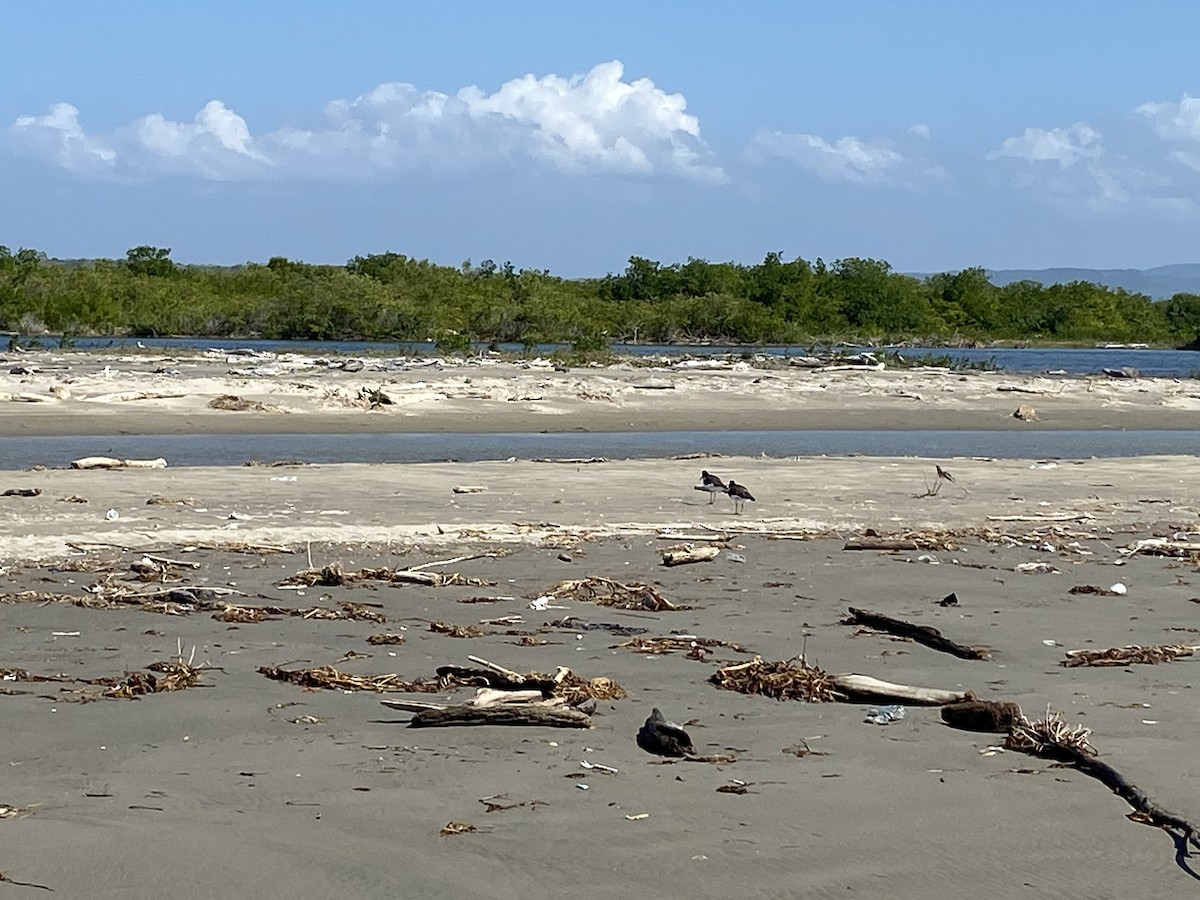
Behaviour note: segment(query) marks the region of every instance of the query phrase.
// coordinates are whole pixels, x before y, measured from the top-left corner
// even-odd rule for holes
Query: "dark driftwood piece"
[[[438,727],[462,725],[499,725],[574,728],[591,728],[590,717],[577,710],[566,707],[529,705],[500,705],[493,706],[469,706],[465,705],[423,710],[414,715],[408,727]]]
[[[915,540],[907,539],[893,539],[873,537],[848,538],[843,549],[848,551],[856,550],[907,551],[915,551],[921,548]]]
[[[972,699],[945,705],[941,710],[941,717],[946,724],[954,728],[978,732],[1005,734],[1011,731],[1015,723],[1020,721],[1022,713],[1018,705],[1009,701],[994,701]]]
[[[1147,823],[1182,836],[1185,840],[1200,850],[1200,830],[1197,825],[1170,812],[1157,805],[1139,788],[1106,763],[1098,759],[1085,749],[1053,741],[1046,741],[1041,744],[1034,755],[1071,765],[1086,774],[1100,781],[1128,803]]]
[[[887,616],[879,613],[850,607],[849,616],[843,623],[865,626],[900,637],[909,638],[933,649],[948,653],[963,659],[986,660],[990,655],[986,649],[963,645],[946,638],[936,629],[929,626],[919,625]]]

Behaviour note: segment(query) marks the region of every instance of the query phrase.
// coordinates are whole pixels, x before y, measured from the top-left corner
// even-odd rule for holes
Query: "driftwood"
[[[1098,759],[1095,750],[1089,743],[1090,730],[1082,727],[1072,729],[1067,727],[1060,714],[1048,712],[1045,720],[1030,722],[1024,718],[1013,728],[1006,741],[1007,748],[1070,765],[1087,775],[1098,780],[1127,802],[1136,812],[1129,818],[1169,831],[1200,850],[1200,828],[1194,823],[1164,809],[1150,799],[1146,793],[1131,782],[1112,766]]]
[[[1008,701],[994,701],[970,699],[942,705],[941,716],[945,724],[958,729],[979,732],[1007,734],[1024,718],[1018,705]]]
[[[907,539],[894,539],[873,537],[848,538],[842,550],[853,551],[877,550],[884,551],[915,551],[921,548],[915,540]]]
[[[662,551],[662,565],[669,567],[687,564],[710,561],[716,558],[721,553],[721,547],[699,547],[676,550],[668,550]]]
[[[963,659],[986,660],[991,656],[985,648],[962,645],[946,638],[936,629],[929,626],[920,625],[897,619],[875,612],[852,608],[842,624],[861,625],[897,636],[910,639],[936,650],[942,651]]]
[[[581,711],[561,706],[548,706],[533,704],[501,704],[489,706],[464,705],[422,710],[414,715],[408,726],[412,728],[464,725],[491,725],[534,726],[572,728],[591,728],[591,718]]]
[[[74,460],[71,464],[72,469],[102,469],[125,468],[167,468],[167,462],[164,458],[146,459],[126,459],[96,456],[97,457],[85,457]]]
[[[866,675],[847,673],[828,676],[833,689],[846,699],[855,702],[902,701],[918,705],[936,706],[972,699],[974,695],[969,691],[955,691],[906,685],[887,682]]]

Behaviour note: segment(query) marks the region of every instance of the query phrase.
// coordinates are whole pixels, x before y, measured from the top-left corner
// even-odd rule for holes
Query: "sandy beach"
[[[723,663],[804,658],[821,669],[1017,702],[1031,720],[1052,709],[1089,730],[1099,756],[1173,813],[1200,820],[1194,655],[1155,665],[1063,666],[1072,649],[1200,645],[1200,465],[1194,456],[1059,460],[797,457],[399,464],[74,469],[56,465],[0,473],[0,701],[5,723],[0,784],[0,890],[31,896],[129,898],[198,891],[217,897],[927,897],[1182,895],[1197,890],[1200,857],[1182,855],[1169,832],[1127,819],[1129,804],[1083,772],[1001,746],[1005,736],[948,728],[936,707],[911,705],[890,725],[865,722],[870,703],[785,701],[720,689],[708,680]],[[682,429],[725,428],[1197,428],[1200,392],[1192,381],[876,371],[663,367],[556,370],[551,364],[333,365],[290,359],[22,354],[25,371],[0,377],[0,435],[30,435]],[[629,696],[597,701],[589,729],[496,726],[408,728],[411,715],[379,703],[405,694],[305,687],[261,674],[262,666],[419,680],[474,656],[516,671],[613,678]],[[955,642],[988,648],[988,659],[965,659],[842,621],[852,606],[936,628]],[[620,608],[554,594],[563,580],[645,584],[677,609]],[[653,708],[686,727],[703,761],[667,760],[643,752],[633,738]],[[195,686],[123,699],[105,693],[178,656],[202,670]],[[749,486],[757,500],[736,516],[730,499],[693,490],[703,468]],[[626,642],[677,634],[722,642],[693,652],[639,653]],[[665,567],[664,549],[716,549],[709,561]],[[460,704],[474,688],[450,686],[415,698]],[[860,539],[903,541],[895,551],[846,549]],[[441,572],[423,585],[391,575]],[[1032,422],[1012,418],[1021,403],[1036,409]]]

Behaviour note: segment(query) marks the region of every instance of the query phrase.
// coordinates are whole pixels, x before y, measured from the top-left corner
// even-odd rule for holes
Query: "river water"
[[[780,458],[817,455],[840,456],[949,458],[959,456],[1030,459],[1191,455],[1200,454],[1200,440],[1194,431],[786,431],[589,433],[313,435],[309,434],[35,437],[0,438],[0,469],[21,469],[36,465],[64,467],[74,458],[96,455],[126,458],[167,458],[172,466],[232,466],[254,461],[294,460],[309,463],[404,463],[517,459],[603,457],[613,459],[661,458],[700,452]]]

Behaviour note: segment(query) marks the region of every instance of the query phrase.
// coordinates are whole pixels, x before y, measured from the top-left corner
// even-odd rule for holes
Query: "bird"
[[[755,502],[755,498],[746,487],[731,479],[728,483],[726,488],[726,492],[734,501],[736,514],[741,514],[745,501]]]
[[[695,750],[691,738],[681,726],[666,721],[659,709],[655,708],[639,730],[636,739],[637,745],[646,752],[661,756],[681,758],[695,755]]]
[[[700,484],[695,486],[695,489],[710,493],[710,506],[715,502],[715,497],[717,493],[726,492],[726,485],[721,478],[711,473],[706,470],[702,470],[701,480]]]

